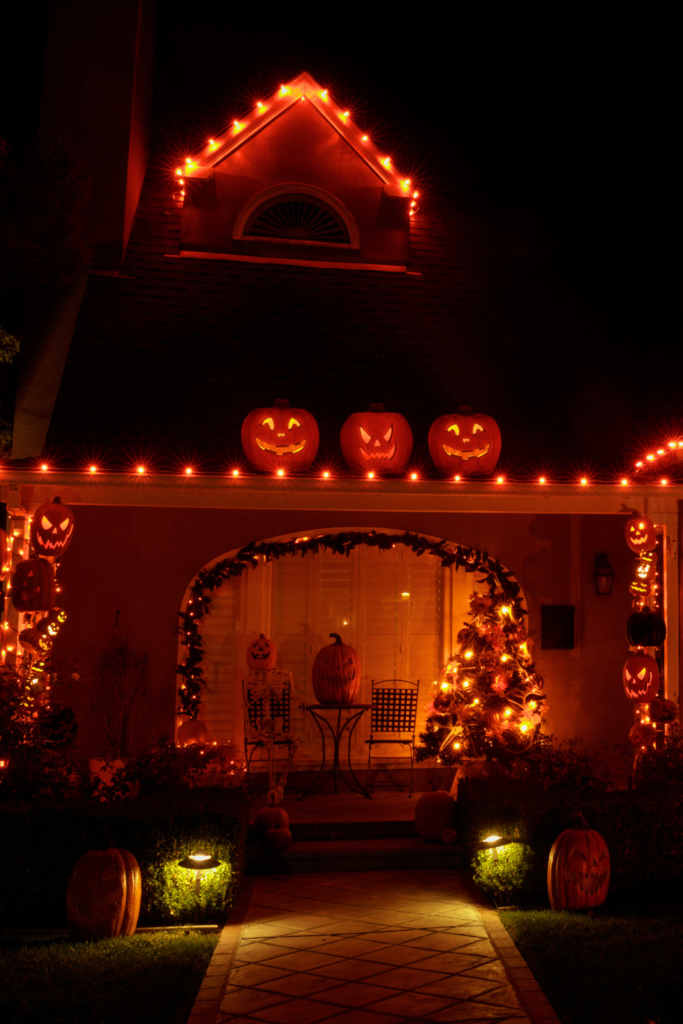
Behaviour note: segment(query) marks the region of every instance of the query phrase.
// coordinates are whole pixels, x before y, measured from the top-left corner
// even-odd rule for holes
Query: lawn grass
[[[564,1024],[602,1024],[613,1021],[626,1024],[679,1024],[683,1019],[683,996],[680,989],[683,972],[683,900],[680,895],[659,892],[616,897],[591,915],[580,912],[554,912],[550,910],[524,910],[502,911],[500,916]]]
[[[0,935],[0,1020],[5,1024],[109,1024],[181,1024],[186,1021],[218,939],[218,934],[183,933],[179,934],[162,932],[93,942],[77,942],[65,937],[46,939],[20,939]]]

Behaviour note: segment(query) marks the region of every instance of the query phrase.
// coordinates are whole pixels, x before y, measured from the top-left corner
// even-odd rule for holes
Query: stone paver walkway
[[[495,913],[474,903],[463,876],[426,870],[406,872],[393,871],[275,876],[256,879],[241,933],[229,924],[218,946],[190,1019],[190,1024],[255,1024],[312,1024],[329,1020],[337,1024],[406,1024],[410,1022],[514,1022],[520,1024],[557,1022],[557,1017]]]

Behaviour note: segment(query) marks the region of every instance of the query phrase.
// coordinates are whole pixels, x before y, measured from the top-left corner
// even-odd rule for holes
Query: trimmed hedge
[[[458,829],[474,841],[489,834],[498,834],[531,847],[533,854],[530,870],[523,886],[514,897],[539,897],[546,892],[547,861],[552,844],[564,829],[575,827],[577,811],[583,814],[589,827],[598,831],[608,844],[611,862],[610,891],[622,891],[678,882],[683,875],[683,790],[676,788],[602,792],[564,788],[543,789],[530,783],[504,778],[486,779],[464,779],[459,785],[457,805]]]
[[[65,925],[65,896],[68,879],[76,860],[87,851],[112,846],[129,850],[139,862],[143,879],[140,924],[155,925],[192,922],[195,909],[195,873],[176,866],[180,859],[203,848],[223,862],[221,867],[202,876],[199,921],[219,922],[224,920],[240,889],[244,872],[246,837],[249,813],[249,798],[244,790],[206,788],[107,803],[91,801],[0,803],[0,876],[5,880],[0,890],[0,920],[5,927],[60,927]]]

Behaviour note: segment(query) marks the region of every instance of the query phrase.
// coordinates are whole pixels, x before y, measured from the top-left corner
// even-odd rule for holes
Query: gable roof
[[[283,85],[269,97],[258,101],[250,114],[232,124],[225,132],[210,139],[202,150],[186,158],[184,166],[175,168],[176,177],[202,177],[217,167],[237,150],[247,144],[257,135],[266,130],[277,119],[284,116],[301,102],[307,102],[348,144],[384,185],[389,194],[418,197],[412,181],[396,169],[391,156],[378,147],[367,133],[357,127],[350,112],[336,103],[329,93],[307,73],[303,72],[298,77]]]

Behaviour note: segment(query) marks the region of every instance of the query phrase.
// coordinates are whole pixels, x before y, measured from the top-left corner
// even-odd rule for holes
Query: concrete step
[[[290,821],[290,829],[295,842],[343,841],[381,839],[401,839],[418,838],[412,821],[400,820],[386,821],[330,822],[323,821],[315,822],[304,822]]]
[[[459,846],[425,842],[418,838],[406,838],[358,839],[353,838],[342,841],[320,840],[313,842],[293,842],[288,849],[280,853],[267,852],[254,845],[248,850],[247,875],[259,875],[314,872],[425,869],[433,868],[456,869],[461,866],[463,849]]]

